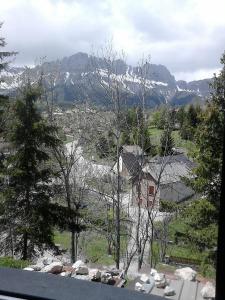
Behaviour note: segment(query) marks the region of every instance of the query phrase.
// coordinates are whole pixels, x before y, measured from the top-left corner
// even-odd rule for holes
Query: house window
[[[152,196],[153,194],[154,196],[154,186],[149,186],[148,189],[148,194]]]

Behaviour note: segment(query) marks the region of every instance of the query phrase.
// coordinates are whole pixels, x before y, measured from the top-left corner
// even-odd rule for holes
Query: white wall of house
[[[124,167],[123,160],[121,156],[119,158],[119,171],[121,174],[124,170],[123,171]],[[117,172],[117,164],[116,162],[113,168],[113,170],[116,174]]]

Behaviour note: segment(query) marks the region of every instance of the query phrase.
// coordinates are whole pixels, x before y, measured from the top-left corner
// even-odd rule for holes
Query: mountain
[[[1,74],[0,93],[9,94],[14,92],[16,88],[22,83],[25,77],[29,76],[31,82],[35,82],[39,79],[41,74],[43,74],[43,81],[47,90],[53,92],[57,103],[71,103],[75,101],[91,100],[95,104],[105,105],[109,104],[106,91],[109,84],[111,84],[108,71],[109,61],[89,55],[85,53],[77,53],[71,56],[62,59],[50,62],[46,62],[41,65],[30,69],[24,68],[12,68]],[[199,80],[190,82],[182,81],[176,81],[174,77],[164,65],[146,64],[143,69],[147,74],[145,82],[143,82],[140,68],[127,65],[123,60],[116,60],[110,65],[111,75],[118,84],[126,99],[126,103],[133,105],[138,104],[141,89],[145,84],[146,94],[146,106],[151,107],[162,104],[168,103],[172,105],[181,105],[197,101],[202,102],[209,94],[209,85],[210,79]]]

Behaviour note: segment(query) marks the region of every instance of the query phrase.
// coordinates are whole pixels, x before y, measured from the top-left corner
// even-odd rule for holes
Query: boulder
[[[44,269],[44,264],[40,263],[39,264],[33,265],[32,265],[29,267],[34,269],[34,271],[40,271],[43,267]]]
[[[154,277],[156,273],[157,274],[158,273],[156,269],[151,268],[150,275]]]
[[[76,271],[75,270],[76,275],[88,275],[89,273],[88,267],[84,265],[82,266],[80,266],[75,269]]]
[[[104,272],[101,274],[101,283],[112,285],[115,284],[115,281],[110,273]]]
[[[54,262],[54,259],[51,257],[45,257],[42,259],[42,263],[46,266],[49,265]]]
[[[138,282],[136,282],[135,286],[135,290],[138,291],[142,291],[142,284]]]
[[[62,271],[63,272],[68,272],[72,273],[74,270],[71,266],[63,266]]]
[[[164,296],[174,296],[175,295],[175,291],[172,287],[168,286],[166,286],[164,290]]]
[[[165,277],[164,279],[160,281],[156,281],[155,284],[157,288],[165,288],[168,284],[168,283]]]
[[[113,276],[117,276],[120,275],[121,271],[115,268],[111,268],[110,270],[107,270],[107,273],[109,273]]]
[[[29,271],[33,271],[35,270],[31,267],[26,267],[22,270]]]
[[[69,257],[66,255],[62,255],[61,259],[59,260],[62,261],[63,265],[67,265],[70,264],[70,257]]]
[[[41,269],[41,272],[48,273],[57,274],[61,273],[62,269],[63,266],[61,262],[53,262],[49,265],[46,265],[45,267]]]
[[[149,278],[146,274],[142,274],[140,278],[141,281],[145,283],[150,283],[150,279]]]
[[[151,283],[145,283],[143,284],[141,289],[144,293],[149,294],[153,288],[155,284],[153,280]]]
[[[97,269],[90,269],[89,272],[89,276],[92,281],[100,281],[101,279],[101,272]]]
[[[155,281],[161,281],[165,278],[165,274],[161,273],[156,273],[153,277]]]
[[[58,275],[65,277],[71,277],[71,272],[67,271],[69,272],[65,272],[65,271],[61,273]]]
[[[161,273],[156,273],[153,278],[154,278],[156,287],[159,288],[165,288],[168,284],[168,283],[165,277],[165,274]]]
[[[84,266],[85,265],[83,261],[79,260],[77,260],[72,266],[72,268],[76,269],[81,266]]]
[[[184,280],[195,281],[197,273],[196,271],[189,267],[184,267],[186,268],[176,269],[175,272],[175,276],[177,276],[182,279]]]
[[[90,281],[90,277],[87,275],[77,275],[73,274],[75,275],[70,276],[76,279]]]
[[[214,299],[215,297],[215,289],[214,285],[210,282],[206,282],[205,286],[202,288],[201,292],[200,292],[203,298],[208,299]]]

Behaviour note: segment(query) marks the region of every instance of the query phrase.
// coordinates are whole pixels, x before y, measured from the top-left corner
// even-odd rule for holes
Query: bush
[[[14,268],[18,269],[22,269],[26,267],[30,264],[29,261],[21,260],[17,260],[10,257],[0,257],[0,266],[3,267]]]

